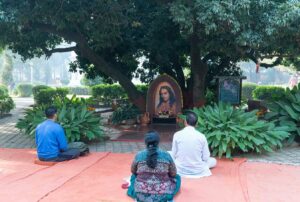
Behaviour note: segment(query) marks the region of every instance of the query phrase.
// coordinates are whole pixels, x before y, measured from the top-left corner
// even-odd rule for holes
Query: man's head
[[[56,119],[57,109],[54,107],[49,107],[45,110],[45,114],[48,119],[51,119],[55,120]]]
[[[192,127],[196,126],[197,122],[198,122],[198,118],[196,114],[193,112],[189,111],[184,115],[186,115],[185,126],[194,126]]]

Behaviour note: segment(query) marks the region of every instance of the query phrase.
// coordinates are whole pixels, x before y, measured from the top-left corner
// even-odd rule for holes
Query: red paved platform
[[[119,202],[134,201],[126,195],[126,190],[122,189],[123,178],[130,175],[130,166],[135,154],[93,153],[89,156],[66,162],[62,162],[52,166],[44,166],[33,164],[36,155],[33,150],[15,149],[0,149],[0,201],[22,201],[26,202],[39,201],[80,202],[84,201],[95,202],[103,201],[110,202]],[[235,159],[234,161],[226,160],[219,160],[216,168],[212,170],[214,176],[197,179],[183,179],[181,191],[175,199],[176,202],[196,202],[200,201],[215,202],[225,201],[226,202],[264,202],[268,201],[273,202],[282,201],[299,202],[300,180],[300,167],[271,164],[245,162],[245,159]]]

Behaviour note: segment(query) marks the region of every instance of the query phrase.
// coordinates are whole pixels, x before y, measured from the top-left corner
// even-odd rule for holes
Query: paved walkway
[[[14,98],[14,100],[16,104],[16,108],[10,113],[13,115],[0,119],[0,148],[34,148],[35,144],[34,140],[26,135],[22,134],[16,127],[15,129],[15,125],[19,118],[21,118],[23,114],[24,108],[26,108],[33,103],[33,102],[32,98]]]
[[[23,112],[25,108],[29,107],[33,102],[32,98],[14,98],[17,107],[12,112],[12,116],[10,116],[0,119],[0,148],[35,148],[35,144],[33,139],[24,134],[20,133],[18,129],[15,128],[15,125],[18,119],[22,117]],[[284,164],[296,165],[300,166],[300,147],[296,145],[292,147],[287,147],[281,150],[271,153],[261,155],[253,154],[247,154],[242,156],[249,158],[249,161],[263,162],[270,162]],[[93,151],[102,152],[106,151],[118,153],[127,153],[136,152],[146,147],[143,142],[131,142],[105,141],[107,142],[96,143],[90,144],[90,149],[93,153]],[[160,147],[165,150],[171,150],[171,143],[161,143]],[[107,128],[106,131],[108,133],[112,136],[118,132],[113,129]]]

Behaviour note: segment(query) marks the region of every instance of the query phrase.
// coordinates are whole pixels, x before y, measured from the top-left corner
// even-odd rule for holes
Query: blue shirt
[[[61,125],[60,125],[52,120],[45,120],[45,121],[37,126],[36,131],[36,137],[37,153],[39,158],[48,159],[57,157],[61,150],[63,151],[67,150],[67,146],[68,146],[64,131]]]

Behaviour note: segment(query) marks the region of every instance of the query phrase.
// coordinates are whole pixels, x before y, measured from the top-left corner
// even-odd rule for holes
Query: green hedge
[[[43,90],[44,89],[51,89],[51,87],[46,85],[37,85],[33,87],[32,90],[33,96],[34,96],[39,93],[39,91]]]
[[[30,84],[19,84],[17,87],[17,92],[18,96],[23,97],[30,97],[32,94],[32,90],[33,86]]]
[[[91,88],[93,97],[96,98],[105,103],[110,103],[112,99],[124,99],[128,98],[128,97],[125,91],[120,85],[116,84],[98,84],[100,85],[96,85]],[[137,89],[143,93],[146,97],[146,95],[148,89],[148,85],[136,85]]]
[[[91,94],[91,90],[90,87],[86,86],[81,86],[83,87],[71,87],[67,88],[69,89],[70,94],[81,95],[89,95]]]
[[[6,86],[2,84],[0,84],[0,96],[3,96],[8,95],[8,90],[7,86]]]
[[[54,102],[55,98],[59,98],[62,100],[67,96],[68,92],[69,92],[67,88],[58,88],[54,89],[49,87],[49,88],[40,89],[34,96],[34,101],[35,99],[36,104],[41,105],[50,105]]]
[[[39,94],[41,90],[49,89],[53,89],[52,88],[46,85],[37,85],[33,87],[32,90],[35,103],[38,103],[38,100],[36,100],[38,96],[38,94]]]
[[[253,92],[258,86],[257,84],[253,83],[243,83],[242,90],[242,99],[248,100],[252,100],[253,98]]]
[[[69,93],[69,89],[65,87],[57,87],[56,90],[56,95],[55,96],[60,98],[61,100],[65,98]]]
[[[121,99],[126,97],[126,95],[125,91],[120,85],[116,84],[108,85],[110,84],[100,84],[92,87],[92,93],[93,97],[98,98],[118,99]]]
[[[253,92],[253,98],[260,100],[269,101],[277,101],[284,96],[285,96],[285,88],[280,87],[276,86],[258,86]]]

